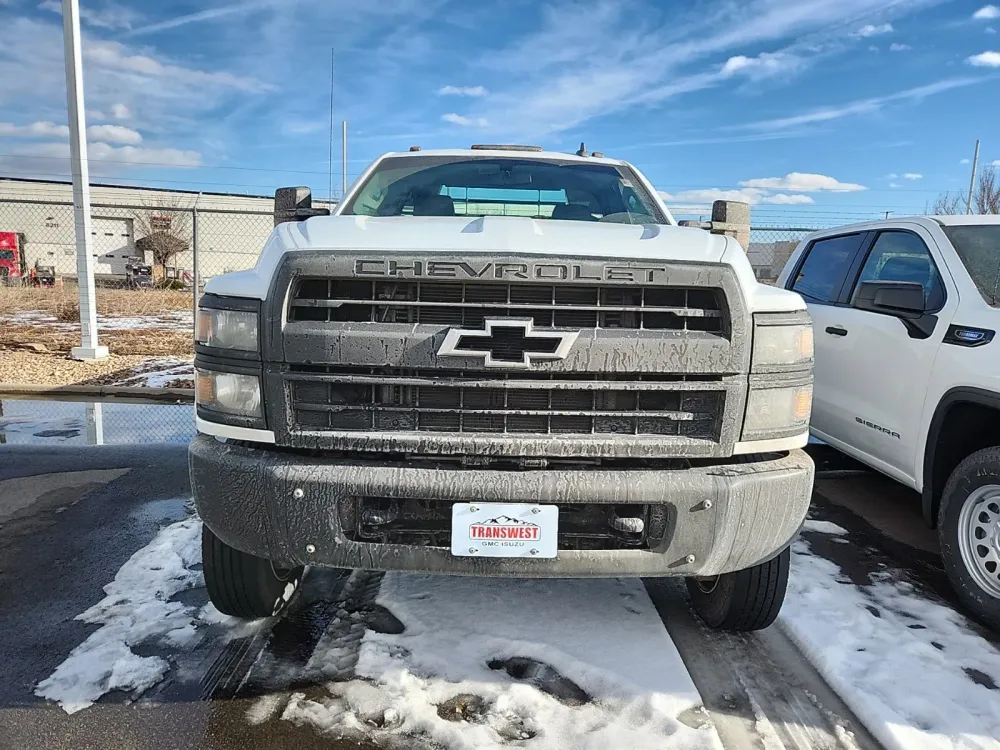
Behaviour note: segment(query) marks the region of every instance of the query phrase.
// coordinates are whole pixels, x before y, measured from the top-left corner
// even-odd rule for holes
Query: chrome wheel
[[[1000,485],[988,485],[979,488],[969,495],[961,509],[958,521],[958,535],[959,549],[964,566],[976,584],[986,593],[995,598],[1000,598]]]

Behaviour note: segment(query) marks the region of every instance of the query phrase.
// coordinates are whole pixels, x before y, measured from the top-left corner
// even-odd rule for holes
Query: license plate
[[[553,505],[479,503],[457,503],[453,506],[452,519],[451,551],[454,556],[546,558],[555,558],[557,553],[558,507]]]

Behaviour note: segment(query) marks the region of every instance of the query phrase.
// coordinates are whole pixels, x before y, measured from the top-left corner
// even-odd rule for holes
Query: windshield
[[[382,161],[341,213],[345,215],[389,216],[515,216],[556,220],[642,224],[668,224],[666,217],[630,169],[606,164],[551,160],[464,156],[428,156],[424,157],[391,157]]]
[[[986,302],[993,307],[1000,307],[1000,223],[990,225],[974,225],[944,226],[944,231],[951,241],[958,255]]]

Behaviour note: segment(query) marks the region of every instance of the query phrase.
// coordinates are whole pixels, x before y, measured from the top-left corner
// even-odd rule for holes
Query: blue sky
[[[475,142],[523,142],[571,152],[580,144],[634,162],[682,213],[698,214],[717,196],[750,200],[757,221],[832,224],[881,212],[918,213],[940,192],[966,190],[975,138],[983,139],[982,162],[1000,161],[1000,6],[962,0],[554,0],[375,0],[281,0],[140,2],[83,0],[84,67],[93,180],[202,190],[267,194],[280,184],[308,184],[320,198],[328,192],[330,49],[336,48],[336,112],[335,187],[340,185],[339,120],[349,121],[349,174],[353,177],[378,153],[410,147],[462,147]],[[57,0],[0,0],[0,174],[66,179],[68,153],[60,8]]]

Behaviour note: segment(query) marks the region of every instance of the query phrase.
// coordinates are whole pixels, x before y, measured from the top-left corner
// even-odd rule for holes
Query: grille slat
[[[486,316],[530,317],[538,327],[558,327],[678,330],[724,335],[726,331],[725,310],[720,289],[705,288],[527,283],[498,283],[390,281],[360,281],[352,279],[306,279],[296,281],[290,304],[289,319],[293,321],[333,322],[371,322],[473,327],[481,327]]]
[[[706,390],[691,390],[686,386],[697,385],[683,381],[668,383],[630,383],[627,391],[611,380],[616,389],[522,387],[526,380],[499,381],[500,387],[468,386],[462,380],[436,379],[433,385],[401,385],[389,374],[382,386],[377,375],[367,376],[374,383],[340,382],[331,374],[318,383],[304,374],[291,374],[288,384],[295,428],[306,431],[399,431],[467,433],[653,435],[668,435],[717,440],[726,393],[705,382]],[[678,391],[662,390],[660,386],[682,386]],[[497,384],[498,380],[487,376],[486,383]],[[643,385],[653,386],[653,390],[640,390]]]

